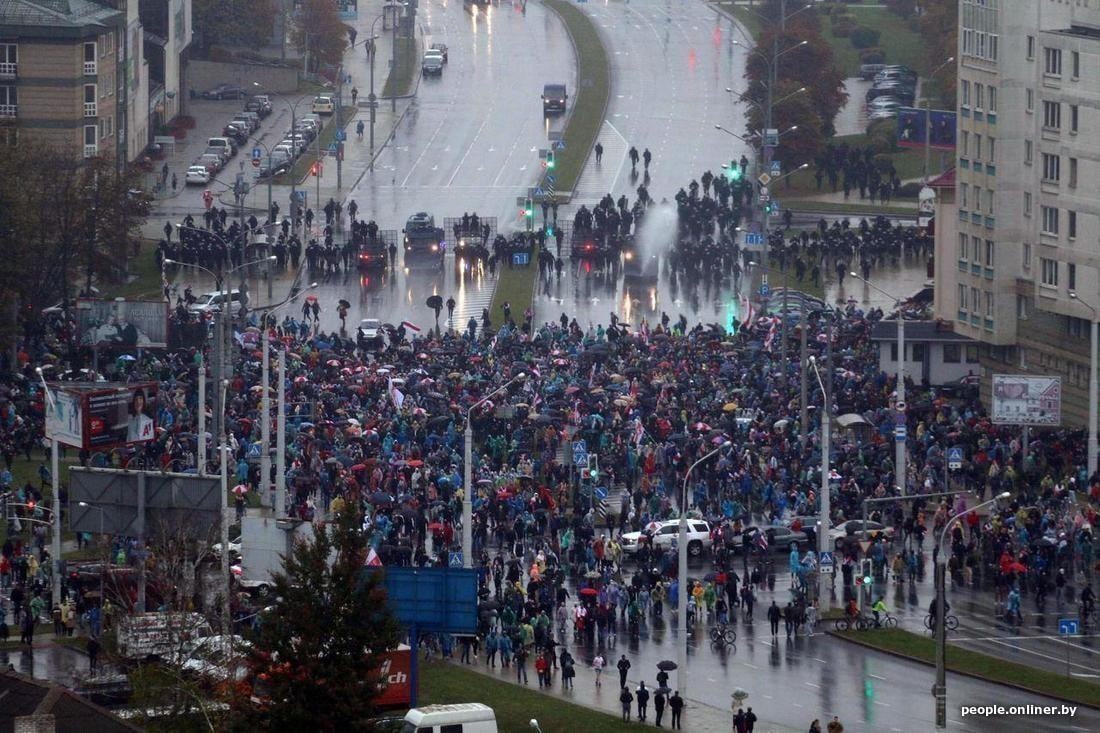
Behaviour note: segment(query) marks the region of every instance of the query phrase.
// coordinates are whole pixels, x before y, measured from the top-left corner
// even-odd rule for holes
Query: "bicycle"
[[[948,631],[953,631],[957,630],[959,624],[958,619],[954,614],[947,614],[945,617],[945,626]],[[930,633],[934,633],[935,629],[935,618],[930,614],[925,617],[924,622],[925,627]]]
[[[731,626],[721,624],[711,628],[709,633],[712,641],[716,643],[720,642],[729,645],[735,644],[736,638],[736,632]]]
[[[857,621],[857,629],[862,630],[881,628],[893,629],[898,627],[898,619],[887,612],[883,612],[877,624],[873,616],[867,617],[861,616]]]

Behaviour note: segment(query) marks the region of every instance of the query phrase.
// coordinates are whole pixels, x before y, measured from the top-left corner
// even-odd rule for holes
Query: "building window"
[[[988,145],[988,153],[987,162],[991,164],[995,163],[995,138],[991,136],[987,137]]]
[[[974,156],[975,160],[982,160],[982,144],[983,140],[980,134],[974,133]]]
[[[963,130],[960,133],[960,142],[961,154],[964,158],[969,156],[969,131]]]
[[[83,73],[86,75],[95,75],[97,72],[97,57],[96,52],[97,44],[94,42],[85,42],[83,45],[84,49],[83,60]]]
[[[1024,242],[1022,246],[1022,269],[1030,272],[1032,256],[1032,245],[1028,242]]]
[[[1067,230],[1068,238],[1072,240],[1076,238],[1077,234],[1077,212],[1072,210],[1067,210]]]
[[[1024,163],[1031,166],[1033,159],[1033,145],[1031,140],[1024,140]]]
[[[912,362],[923,362],[925,359],[926,345],[922,343],[914,343],[911,347],[910,356]]]
[[[13,86],[0,86],[0,118],[11,118],[17,116],[18,102],[17,87]]]
[[[13,77],[17,74],[18,60],[18,48],[16,44],[0,44],[0,78],[9,77]]]
[[[1068,184],[1071,188],[1075,188],[1077,186],[1078,174],[1078,158],[1069,157],[1069,179]]]
[[[1076,291],[1077,286],[1076,279],[1076,264],[1072,263],[1067,263],[1067,286],[1069,291],[1072,292]]]
[[[966,346],[966,363],[979,363],[979,350],[976,344]]]
[[[96,84],[84,84],[84,117],[97,117],[97,101],[98,97]]]
[[[1070,113],[1070,132],[1076,134],[1078,131],[1079,113],[1079,109],[1078,105],[1069,105]]]
[[[1034,93],[1032,89],[1026,89],[1026,112],[1033,112],[1034,106]]]
[[[1024,215],[1030,217],[1032,210],[1032,196],[1030,192],[1024,192]]]
[[[1020,320],[1027,320],[1028,316],[1027,296],[1017,295],[1016,299],[1017,305],[1017,318]]]
[[[967,295],[967,286],[962,284],[958,285],[958,308],[961,310],[968,310]]]
[[[1056,130],[1060,128],[1060,102],[1044,101],[1043,106],[1044,110],[1043,127]]]
[[[1027,60],[1034,60],[1035,50],[1035,41],[1034,36],[1028,35],[1026,38],[1026,42]]]
[[[971,85],[969,80],[962,80],[961,85],[961,105],[964,107],[969,107],[970,103],[970,93]]]
[[[959,190],[959,202],[960,208],[964,210],[968,209],[968,200],[969,184],[965,183],[960,183]]]
[[[890,361],[898,362],[897,342],[890,342]]]
[[[974,106],[976,110],[984,110],[984,85],[979,83],[975,83],[974,88]]]
[[[1046,258],[1040,258],[1041,266],[1041,284],[1052,287],[1058,287],[1058,261]]]
[[[985,266],[989,268],[994,267],[994,259],[995,245],[993,240],[985,240]]]
[[[943,362],[946,363],[956,364],[961,362],[961,348],[959,344],[948,344],[944,343],[942,347],[943,358]]]
[[[973,188],[973,210],[980,213],[982,209],[982,188],[975,185]]]
[[[1080,55],[1078,51],[1072,51],[1071,54],[1072,78],[1077,80],[1080,76]]]
[[[1080,338],[1084,337],[1088,329],[1085,328],[1086,320],[1074,317],[1067,317],[1067,329],[1068,333],[1071,337]]]
[[[959,241],[959,259],[967,259],[969,244],[969,238],[967,234],[963,233],[958,234]]]
[[[1043,205],[1041,208],[1041,229],[1042,233],[1056,236],[1059,232],[1059,212],[1058,208]]]
[[[994,293],[989,291],[984,292],[985,302],[985,317],[988,319],[992,319],[994,315]]]
[[[94,157],[97,153],[97,125],[84,125],[84,157]]]
[[[970,287],[970,297],[971,311],[974,316],[979,314],[981,307],[981,293],[978,288]]]
[[[1055,154],[1042,153],[1042,178],[1044,182],[1049,182],[1056,183],[1060,182],[1060,156]]]
[[[975,264],[979,264],[981,261],[982,240],[976,236],[972,238],[972,260]]]
[[[1062,68],[1062,53],[1061,49],[1046,47],[1044,50],[1044,73],[1048,75],[1057,76],[1061,76]]]
[[[997,88],[991,84],[988,88],[988,112],[993,113],[997,113]]]

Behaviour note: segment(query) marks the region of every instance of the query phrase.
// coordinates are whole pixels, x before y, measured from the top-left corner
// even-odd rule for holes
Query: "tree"
[[[245,46],[254,49],[262,47],[271,39],[277,8],[275,0],[193,0],[192,13],[192,23],[196,47],[206,54],[214,44]]]
[[[922,13],[918,26],[925,43],[925,61],[927,73],[933,71],[948,58],[957,55],[957,34],[958,0],[929,0],[922,4]],[[954,109],[956,105],[956,63],[937,72],[934,82],[945,108]]]
[[[395,647],[399,640],[399,628],[387,605],[380,571],[364,567],[368,546],[355,509],[341,511],[332,525],[315,528],[313,540],[296,542],[291,554],[284,559],[283,571],[273,577],[273,595],[280,599],[278,611],[267,615],[249,654],[249,667],[260,683],[255,694],[268,702],[261,706],[250,705],[246,694],[237,706],[244,729],[283,731],[352,731],[362,729],[364,721],[375,712],[372,702],[378,693],[379,653]]]
[[[295,19],[292,34],[292,38],[297,48],[306,55],[309,66],[314,70],[319,70],[321,65],[338,66],[341,62],[348,43],[348,26],[341,21],[333,0],[304,0]]]
[[[788,98],[773,109],[773,126],[782,132],[797,125],[797,129],[781,136],[774,158],[782,161],[785,173],[804,163],[812,163],[821,154],[825,141],[820,117],[809,94],[795,92],[800,87],[796,82],[782,81],[776,88],[776,99]],[[762,129],[764,122],[762,108],[754,105],[749,108],[748,123],[751,130]]]

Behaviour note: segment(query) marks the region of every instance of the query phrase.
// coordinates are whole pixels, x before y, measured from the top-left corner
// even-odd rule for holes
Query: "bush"
[[[883,155],[893,152],[897,149],[896,142],[896,120],[880,120],[869,125],[867,129],[867,135],[869,144],[876,154]]]
[[[909,198],[914,199],[918,198],[919,193],[923,186],[923,184],[916,182],[910,182],[902,185],[897,196],[899,198]]]
[[[885,62],[885,52],[880,48],[874,47],[861,50],[859,54],[860,64],[877,64]]]
[[[850,41],[853,46],[858,49],[862,49],[877,46],[880,35],[880,31],[864,26],[857,26],[850,34]]]
[[[847,9],[839,6],[835,11],[830,14],[830,21],[833,25],[847,20],[851,20],[851,16],[847,13]]]
[[[851,34],[857,27],[856,23],[850,19],[846,18],[843,22],[839,22],[832,27],[832,33],[834,37],[841,38],[850,36]]]

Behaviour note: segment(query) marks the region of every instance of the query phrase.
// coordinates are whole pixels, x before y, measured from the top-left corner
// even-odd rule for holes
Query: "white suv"
[[[651,547],[655,547],[663,550],[669,548],[678,540],[679,526],[679,519],[660,523],[657,527],[645,532],[636,532],[624,533],[621,538],[621,543],[623,551],[628,554],[635,554],[643,542],[642,537],[647,537],[644,541],[649,543]],[[687,544],[688,554],[693,557],[701,556],[703,552],[712,547],[711,529],[708,523],[703,520],[689,517],[687,521]]]

